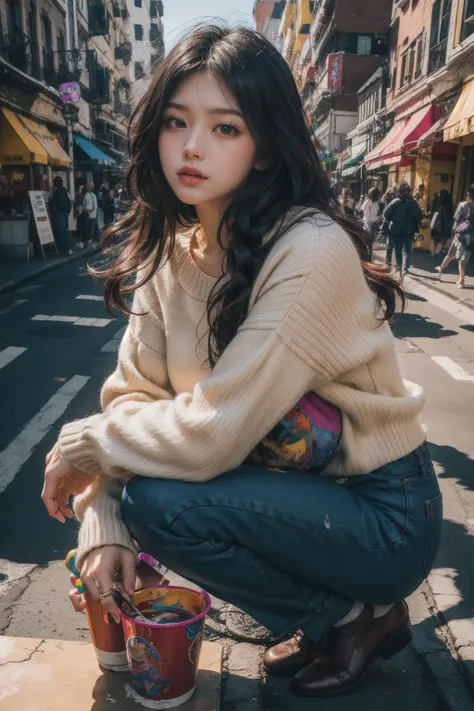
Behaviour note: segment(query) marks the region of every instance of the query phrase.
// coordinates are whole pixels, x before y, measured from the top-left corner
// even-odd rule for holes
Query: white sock
[[[349,612],[341,619],[332,626],[338,628],[350,623],[354,621],[359,617],[362,612],[364,608],[364,603],[360,601],[355,601],[353,606]]]
[[[383,616],[389,612],[393,607],[393,603],[388,605],[375,605],[373,606],[374,612],[373,616],[375,620],[376,619]]]

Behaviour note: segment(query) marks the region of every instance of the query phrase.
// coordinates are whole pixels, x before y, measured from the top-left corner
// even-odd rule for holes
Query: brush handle
[[[76,567],[76,561],[77,549],[72,549],[67,555],[65,561],[66,568],[74,575],[76,576],[75,586],[79,593],[84,593],[85,587],[82,582],[80,577],[80,573]]]

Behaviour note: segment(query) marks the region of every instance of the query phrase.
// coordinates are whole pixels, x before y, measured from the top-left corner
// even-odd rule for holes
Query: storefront
[[[116,174],[116,161],[88,139],[78,134],[73,134],[74,144],[75,177],[76,191],[80,186],[92,181],[98,186],[102,183],[110,183],[112,175]]]
[[[453,194],[456,203],[464,199],[468,186],[474,183],[474,75],[470,75],[465,81],[457,102],[446,123],[443,130],[444,142],[454,142],[450,145],[456,146],[456,161]]]

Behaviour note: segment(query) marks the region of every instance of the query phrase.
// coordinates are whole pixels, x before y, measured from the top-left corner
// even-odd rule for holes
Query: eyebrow
[[[230,108],[215,108],[208,110],[208,114],[230,115],[229,114],[237,116],[243,119],[242,113],[237,110]],[[185,105],[174,102],[170,102],[166,108],[173,108],[184,111],[189,111],[189,107],[185,106]]]

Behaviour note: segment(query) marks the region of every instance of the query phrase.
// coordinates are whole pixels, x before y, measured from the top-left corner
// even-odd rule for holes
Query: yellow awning
[[[0,118],[0,164],[9,165],[28,165],[32,163],[48,164],[48,155],[44,148],[34,136],[30,133],[28,129],[21,124],[17,115],[8,109],[2,108]]]
[[[28,129],[47,152],[48,156],[48,163],[53,166],[62,166],[68,168],[70,167],[71,159],[59,143],[57,139],[55,139],[46,126],[38,123],[32,119],[21,116],[20,121],[24,123]]]
[[[470,75],[466,80],[458,100],[454,108],[445,125],[443,133],[444,141],[452,141],[474,132],[474,75]]]

